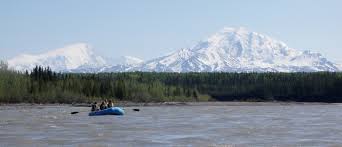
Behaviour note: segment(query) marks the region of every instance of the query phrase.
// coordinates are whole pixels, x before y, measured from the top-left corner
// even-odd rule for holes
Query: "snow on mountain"
[[[129,65],[136,65],[140,64],[144,62],[143,60],[135,57],[129,56],[123,56],[124,62],[124,64]]]
[[[336,66],[338,67],[339,71],[342,71],[342,63],[337,63]]]
[[[166,72],[164,71],[183,72],[187,72],[191,71],[198,72],[211,72],[215,71],[232,72],[264,72],[268,71],[273,72],[287,72],[310,71],[337,71],[338,68],[331,62],[317,53],[313,53],[309,51],[302,51],[291,48],[282,42],[271,38],[265,35],[254,32],[251,32],[244,28],[224,28],[224,29],[208,38],[208,39],[200,42],[190,49],[182,49],[169,55],[148,61],[143,64],[134,70]]]
[[[116,60],[116,63],[118,64],[111,64],[114,66],[109,66],[103,69],[101,72],[120,72],[133,71],[134,69],[135,68],[141,66],[144,62],[144,61],[138,58],[130,56],[122,56]]]
[[[50,66],[54,71],[75,72],[115,72],[138,71],[175,72],[296,72],[327,71],[338,71],[342,69],[341,65],[335,64],[323,57],[322,54],[299,50],[288,47],[285,43],[265,35],[249,31],[244,28],[225,28],[214,34],[207,39],[202,41],[190,48],[184,48],[165,56],[146,61],[130,56],[123,56],[119,58],[105,58],[95,55],[90,46],[86,44],[82,43],[70,45],[66,47],[37,55],[33,55],[23,54],[8,60],[9,66],[17,70],[31,70],[35,65]]]
[[[118,58],[106,58],[106,59],[108,63],[108,64],[113,65],[132,65],[130,66],[138,65],[144,62],[143,60],[135,57],[129,56],[122,56]]]
[[[22,71],[26,70],[30,71],[37,65],[45,66],[45,67],[49,66],[52,70],[59,71],[68,71],[82,67],[98,67],[106,65],[106,61],[101,57],[94,54],[92,47],[84,43],[73,44],[68,46],[37,55],[33,55],[25,54],[20,55],[8,60],[9,66],[11,68]]]
[[[194,53],[191,50],[187,49],[182,49],[180,50],[175,52],[169,55],[155,59],[146,62],[139,68],[141,69],[136,69],[134,70],[149,71],[169,72],[179,72],[183,71],[186,72],[187,68],[193,66],[193,62],[192,64],[191,61],[187,61],[193,56]],[[192,71],[196,71],[194,70],[188,70],[188,72]]]
[[[85,73],[89,73],[108,72],[121,72],[130,71],[134,68],[142,64],[144,61],[138,58],[130,56],[122,56],[118,58],[105,58],[107,65],[105,66],[100,67],[82,66],[78,68],[71,70],[70,71],[70,72]]]

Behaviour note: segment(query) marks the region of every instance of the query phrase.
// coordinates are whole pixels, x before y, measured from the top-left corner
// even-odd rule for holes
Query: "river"
[[[57,106],[0,106],[0,146],[118,146],[222,146],[220,145],[233,146],[337,146],[342,145],[342,105],[338,104],[320,105],[291,105],[247,106],[164,106],[142,107],[125,107],[126,114],[123,116],[95,116],[89,117],[88,112],[89,108],[85,107]],[[133,108],[140,108],[139,112],[132,111]],[[73,114],[69,113],[73,111],[78,111],[81,113]]]

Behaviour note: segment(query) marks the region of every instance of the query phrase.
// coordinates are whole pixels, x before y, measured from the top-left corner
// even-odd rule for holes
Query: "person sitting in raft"
[[[109,100],[107,106],[109,108],[113,107],[114,105],[112,101],[113,100]]]
[[[99,109],[97,103],[98,102],[94,102],[91,106],[91,111],[93,112],[94,111],[98,111]]]
[[[100,110],[102,110],[107,109],[107,105],[106,105],[105,101],[103,101],[100,106]]]

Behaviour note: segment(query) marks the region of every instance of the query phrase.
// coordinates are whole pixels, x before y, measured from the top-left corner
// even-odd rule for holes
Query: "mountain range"
[[[8,60],[9,66],[14,69],[22,71],[26,70],[30,70],[37,65],[48,66],[55,71],[68,72],[125,72],[129,71],[182,72],[304,72],[327,71],[340,71],[341,65],[330,61],[318,53],[314,53],[310,51],[300,50],[288,47],[284,42],[277,40],[265,35],[249,31],[244,28],[225,28],[214,34],[207,39],[199,42],[191,48],[184,48],[176,51],[168,55],[145,61],[135,57],[129,56],[125,56],[117,58],[107,58],[96,55],[90,45],[83,43],[78,43],[37,55],[23,54]]]

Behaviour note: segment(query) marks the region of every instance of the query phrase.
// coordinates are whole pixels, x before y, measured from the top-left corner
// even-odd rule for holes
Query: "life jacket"
[[[92,106],[91,111],[97,111],[97,105],[96,104],[92,104],[91,106],[91,108]]]
[[[103,110],[107,108],[106,104],[102,103],[101,102],[100,109]]]

